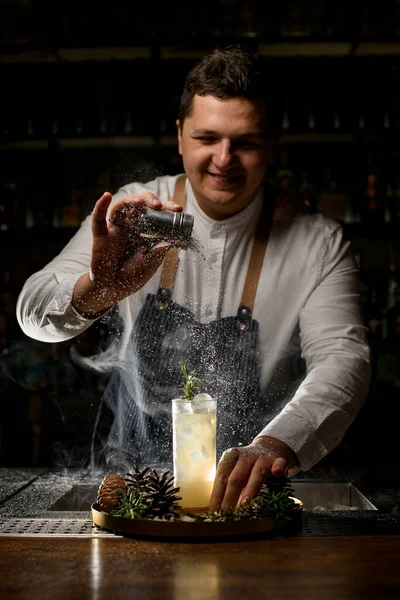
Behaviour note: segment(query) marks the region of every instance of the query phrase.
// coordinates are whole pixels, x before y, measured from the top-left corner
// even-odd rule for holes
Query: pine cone
[[[99,487],[97,500],[100,510],[109,514],[118,505],[120,494],[126,492],[127,486],[123,477],[117,474],[113,474],[105,476]]]
[[[174,476],[168,477],[169,470],[159,475],[156,470],[147,467],[141,471],[134,465],[131,473],[127,473],[125,479],[128,489],[133,487],[141,490],[144,502],[150,507],[146,516],[150,518],[161,517],[168,519],[179,515],[179,502],[182,498],[176,494],[180,491],[180,487],[173,487]]]

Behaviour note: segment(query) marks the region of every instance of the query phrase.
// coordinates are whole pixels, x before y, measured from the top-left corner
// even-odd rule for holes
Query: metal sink
[[[333,511],[362,510],[378,510],[352,483],[310,482],[292,482],[295,497],[302,501],[304,506],[304,510],[318,512]]]
[[[78,511],[78,512],[91,510],[91,505],[96,501],[99,485],[87,484],[78,484],[73,486],[70,490],[63,495],[52,505],[47,509],[50,511],[61,511],[65,512]]]

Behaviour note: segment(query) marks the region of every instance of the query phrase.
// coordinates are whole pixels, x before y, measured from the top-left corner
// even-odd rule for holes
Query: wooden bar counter
[[[382,536],[328,537],[280,537],[252,540],[195,543],[177,543],[139,540],[119,537],[99,538],[59,537],[37,537],[33,538],[7,537],[0,539],[0,600],[18,599],[59,600],[111,599],[170,600],[236,600],[240,599],[363,600],[400,599],[400,535]]]

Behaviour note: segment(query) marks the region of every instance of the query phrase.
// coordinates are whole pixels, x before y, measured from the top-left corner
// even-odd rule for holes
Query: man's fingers
[[[287,461],[285,459],[281,458],[276,458],[273,463],[271,469],[271,474],[274,476],[278,477],[282,476],[283,477],[287,477],[288,475]]]
[[[136,225],[139,219],[144,203],[143,199],[136,197],[127,197],[121,200],[120,200],[113,205],[110,212],[109,219],[111,225],[120,228],[125,227],[130,229]]]
[[[249,473],[252,468],[252,464],[249,462],[248,457],[241,456],[228,479],[224,496],[221,505],[222,508],[235,507],[240,497],[248,482]]]
[[[107,226],[106,215],[112,199],[112,194],[106,191],[96,203],[92,213],[92,232],[94,237],[100,237],[107,233]]]
[[[270,474],[271,470],[271,461],[263,457],[258,459],[255,463],[248,478],[247,484],[243,490],[238,501],[238,505],[242,503],[246,504],[248,500],[255,498],[259,494],[261,487],[266,480]]]
[[[287,476],[287,464],[285,459],[279,458],[274,459],[272,458],[263,457],[258,459],[254,465],[249,477],[248,482],[239,499],[238,504],[246,504],[251,499],[255,498],[260,492],[262,485],[266,482],[270,475],[277,476]]]
[[[176,212],[180,212],[183,211],[183,208],[179,205],[174,202],[170,201],[166,201],[162,206],[163,210],[168,210]]]
[[[239,457],[239,452],[236,448],[232,448],[224,452],[218,465],[211,498],[210,503],[210,512],[216,511],[218,507],[220,507],[224,498],[226,488],[229,477],[237,462]]]

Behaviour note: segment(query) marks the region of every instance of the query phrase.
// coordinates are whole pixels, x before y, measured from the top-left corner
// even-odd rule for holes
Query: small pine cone
[[[123,478],[117,474],[113,474],[105,476],[99,487],[97,500],[100,510],[109,514],[119,503],[119,498],[120,494],[126,492],[127,487]]]
[[[169,519],[179,514],[180,507],[179,502],[182,498],[177,495],[180,488],[173,487],[174,476],[169,476],[169,470],[159,474],[156,469],[147,466],[145,469],[141,470],[134,464],[131,472],[126,474],[125,481],[129,488],[138,488],[141,490],[144,503],[148,505],[148,517],[163,517]]]
[[[142,490],[146,488],[148,481],[149,473],[151,472],[151,468],[148,466],[142,470],[139,469],[136,464],[134,464],[131,472],[126,474],[125,481],[128,487],[128,488],[132,487],[141,489]]]

